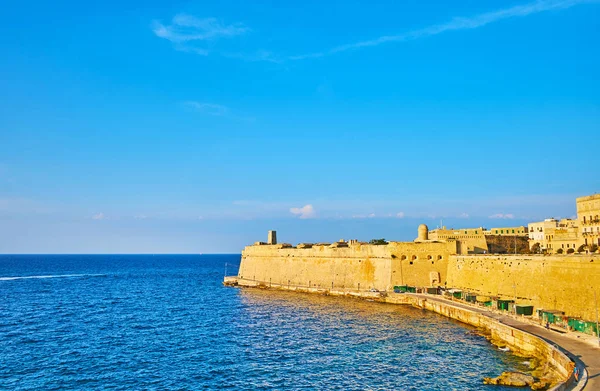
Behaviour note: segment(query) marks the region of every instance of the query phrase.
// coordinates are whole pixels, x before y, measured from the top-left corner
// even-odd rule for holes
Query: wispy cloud
[[[448,22],[410,31],[395,35],[385,35],[369,40],[365,40],[338,46],[325,51],[316,52],[288,57],[289,60],[302,60],[312,58],[318,58],[342,52],[381,45],[387,43],[407,41],[437,35],[445,32],[478,28],[505,19],[519,17],[523,17],[541,12],[569,8],[578,4],[596,2],[598,0],[540,0],[534,2],[480,14],[470,17],[458,17],[454,18]]]
[[[228,113],[229,111],[228,107],[222,105],[210,103],[206,103],[194,101],[187,101],[183,102],[184,106],[185,106],[195,111],[210,115],[217,116],[222,116]]]
[[[258,51],[246,53],[240,52],[222,52],[221,55],[228,58],[238,59],[249,62],[270,62],[280,64],[284,62],[285,58],[283,58],[270,51],[264,50],[258,50]]]
[[[396,215],[397,218],[403,218],[405,217],[405,213],[403,212],[398,212]]]
[[[241,23],[231,24],[225,24],[215,18],[198,18],[194,16],[186,14],[179,14],[173,17],[170,24],[164,24],[159,21],[154,21],[152,25],[152,29],[155,35],[172,42],[177,50],[193,52],[203,55],[209,55],[209,50],[206,45],[219,39],[235,37],[246,33],[251,30]]]
[[[91,218],[94,220],[104,220],[106,219],[106,215],[105,217],[104,213],[100,212],[101,213],[94,214]]]
[[[296,207],[290,208],[290,212],[295,215],[299,217],[301,219],[308,219],[316,217],[316,212],[314,208],[311,204],[309,204],[299,208]]]
[[[506,214],[498,213],[490,216],[488,217],[491,219],[514,219],[515,216],[512,214]]]

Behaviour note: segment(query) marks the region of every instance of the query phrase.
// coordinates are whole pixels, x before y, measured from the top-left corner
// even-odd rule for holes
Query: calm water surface
[[[221,283],[228,262],[229,274],[236,273],[240,255],[33,256],[0,256],[0,389],[33,389],[56,390],[89,389],[144,389],[169,390],[192,389],[252,389],[427,390],[508,390],[501,387],[481,385],[482,376],[497,376],[504,370],[525,369],[520,359],[498,350],[481,337],[468,333],[472,328],[431,313],[409,307],[387,305],[358,300],[283,292],[223,287]]]

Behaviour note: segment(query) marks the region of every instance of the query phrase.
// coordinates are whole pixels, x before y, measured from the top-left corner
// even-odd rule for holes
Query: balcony
[[[592,225],[596,225],[600,224],[600,219],[594,219],[592,220],[584,220],[586,221],[581,220],[582,225],[586,225],[587,226]]]

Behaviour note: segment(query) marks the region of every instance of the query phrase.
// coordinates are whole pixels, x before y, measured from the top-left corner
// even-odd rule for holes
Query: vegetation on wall
[[[383,238],[380,239],[373,239],[369,241],[369,244],[374,245],[385,245],[389,243]]]

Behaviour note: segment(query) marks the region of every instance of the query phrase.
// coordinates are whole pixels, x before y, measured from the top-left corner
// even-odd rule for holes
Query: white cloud
[[[401,34],[381,36],[377,38],[338,46],[329,50],[288,57],[289,60],[301,60],[311,58],[318,58],[342,52],[361,48],[377,46],[385,43],[407,41],[437,35],[449,31],[472,29],[478,28],[497,21],[510,18],[523,17],[533,14],[553,10],[569,8],[578,4],[593,2],[593,0],[539,0],[528,4],[518,5],[512,7],[490,12],[484,13],[470,17],[458,17],[454,18],[448,22],[406,32]]]
[[[506,214],[499,213],[489,216],[489,218],[494,219],[514,219],[514,215],[512,214]]]
[[[186,14],[179,14],[171,19],[171,24],[164,24],[158,21],[153,22],[152,30],[156,36],[167,40],[175,44],[174,48],[177,50],[192,52],[203,55],[208,55],[209,51],[204,47],[199,47],[198,44],[202,43],[213,42],[222,38],[230,38],[244,34],[251,29],[239,23],[227,25],[215,18],[198,18],[194,16]]]
[[[252,30],[242,23],[226,24],[214,17],[206,18],[198,18],[192,15],[184,14],[179,14],[172,18],[170,25],[156,20],[152,22],[152,30],[157,37],[165,39],[173,43],[173,48],[179,51],[194,53],[207,57],[216,46],[215,42],[224,39],[231,39],[246,34]],[[233,52],[219,49],[219,53],[222,57],[237,59],[250,62],[257,62],[262,61],[276,63],[282,63],[285,58],[280,57],[269,50],[260,49],[258,50],[243,52]]]
[[[460,214],[458,217],[461,218],[469,218],[469,214],[465,213]]]
[[[134,219],[139,220],[143,220],[148,218],[148,216],[143,214],[138,214],[140,215],[136,215],[135,214]]]
[[[403,212],[398,212],[396,215],[397,218],[403,218],[405,217],[405,213]]]
[[[209,103],[205,103],[194,101],[188,101],[184,102],[185,106],[194,110],[195,111],[210,115],[217,116],[222,116],[228,113],[229,109],[225,106],[217,104]]]
[[[290,208],[290,212],[295,215],[299,217],[301,219],[308,219],[316,217],[316,211],[315,211],[313,206],[309,204],[297,209],[296,207]]]
[[[94,214],[92,217],[93,220],[102,220],[106,219],[106,217],[101,211],[100,213]]]

